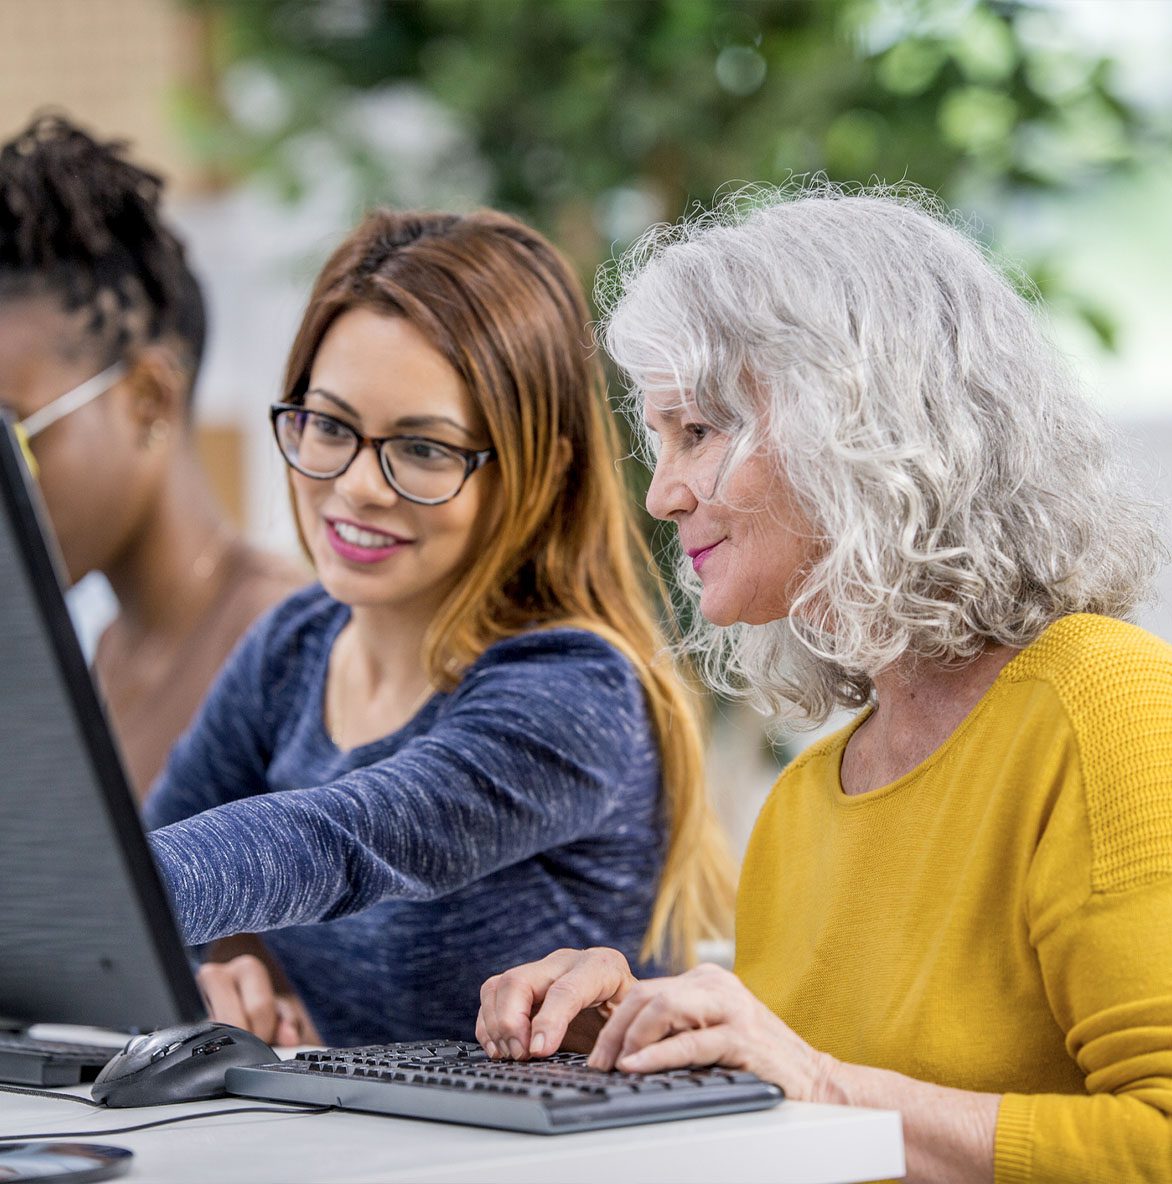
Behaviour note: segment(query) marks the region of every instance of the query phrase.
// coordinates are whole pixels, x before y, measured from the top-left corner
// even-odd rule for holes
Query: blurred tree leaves
[[[328,174],[339,174],[356,210],[379,201],[460,208],[487,203],[511,211],[550,234],[577,264],[588,289],[597,264],[656,220],[671,219],[737,181],[776,183],[819,171],[842,183],[915,181],[957,207],[981,211],[992,229],[1007,206],[1033,194],[1072,192],[1134,166],[1168,133],[1126,95],[1117,64],[1087,49],[1058,8],[1017,0],[184,0],[205,19],[214,83],[184,95],[180,110],[189,141],[218,174],[264,177],[294,202]],[[1109,350],[1118,332],[1110,307],[1068,282],[1060,250],[1037,250],[1027,259],[1022,289],[1075,317]],[[636,487],[647,480],[641,466],[626,466]]]
[[[1005,208],[1034,194],[1073,192],[1142,163],[1150,146],[1165,147],[1168,130],[1128,96],[1117,66],[1072,35],[1060,8],[1016,0],[184,0],[206,19],[215,85],[185,94],[180,110],[190,143],[216,173],[264,177],[295,201],[327,170],[343,174],[355,207],[385,201],[464,207],[484,203],[507,209],[550,234],[576,262],[588,287],[599,262],[657,220],[672,219],[736,181],[778,183],[813,172],[847,183],[911,180],[958,207],[981,211],[992,228]],[[1060,251],[1038,252],[1024,261],[1030,277],[1021,286],[1078,318],[1106,348],[1114,348],[1117,328],[1110,309],[1069,283]],[[434,110],[401,100],[413,88],[434,100]],[[647,480],[641,465],[625,470],[636,487]],[[426,151],[404,151],[403,142],[426,141]]]
[[[422,190],[447,200],[486,201],[513,211],[559,239],[587,276],[615,243],[623,245],[653,220],[673,217],[735,180],[778,181],[818,171],[840,181],[912,180],[953,202],[977,201],[987,211],[1021,191],[1074,188],[1134,162],[1156,131],[1119,89],[1115,66],[1070,38],[1061,10],[1007,0],[254,0],[187,0],[210,20],[220,90],[188,95],[183,110],[190,141],[210,161],[237,174],[264,174],[294,200],[304,186],[304,159],[296,149],[311,132],[329,137],[333,167],[347,169],[362,204],[396,198],[402,166],[348,115],[356,99],[410,82],[438,100],[462,129]],[[1061,259],[1029,259],[1031,273],[1043,295],[1075,311],[1107,347],[1115,334],[1107,311],[1063,286]],[[472,152],[484,168],[469,171]]]
[[[314,163],[347,171],[359,203],[401,198],[405,167],[353,113],[355,102],[413,83],[450,113],[456,129],[409,195],[435,204],[484,201],[512,211],[556,237],[588,276],[598,261],[657,219],[673,217],[732,181],[778,182],[815,171],[845,182],[913,180],[952,202],[993,208],[1016,193],[1077,188],[1132,164],[1158,132],[1120,90],[1116,67],[1070,37],[1060,10],[1007,0],[364,0],[187,0],[209,17],[220,89],[188,96],[183,112],[192,144],[222,170],[267,176],[292,199],[305,187],[307,136],[329,144],[328,158]],[[1027,261],[1042,294],[1076,312],[1108,347],[1114,332],[1108,312],[1065,287],[1059,258]]]

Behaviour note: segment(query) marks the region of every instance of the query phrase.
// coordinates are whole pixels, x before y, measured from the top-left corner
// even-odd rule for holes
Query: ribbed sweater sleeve
[[[1052,679],[1074,730],[1081,775],[1056,802],[1040,841],[1027,884],[1029,929],[1054,1017],[1066,1036],[1066,1047],[1084,1074],[1087,1096],[1006,1094],[1001,1104],[996,1145],[996,1184],[1110,1184],[1172,1181],[1172,665],[1158,643],[1125,652],[1106,637],[1096,660]]]
[[[646,722],[640,683],[627,660],[601,639],[577,630],[530,634],[494,645],[443,704],[435,723],[387,757],[324,784],[257,794],[265,757],[265,686],[256,658],[244,648],[151,802],[150,820],[165,825],[149,837],[187,942],[202,943],[227,934],[271,929],[348,916],[384,900],[433,901],[508,866],[595,833],[620,800],[625,764],[646,747]],[[301,693],[319,696],[321,686],[309,686]]]

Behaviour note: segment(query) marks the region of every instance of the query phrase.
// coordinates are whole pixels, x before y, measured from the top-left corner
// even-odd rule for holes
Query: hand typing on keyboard
[[[749,992],[735,975],[715,965],[701,965],[679,976],[637,981],[623,956],[614,950],[593,949],[584,951],[560,950],[539,961],[520,966],[485,981],[476,1034],[490,1055],[513,1055],[516,1047],[531,1056],[545,1056],[563,1046],[567,1033],[581,1034],[583,1015],[600,1025],[587,1063],[591,1069],[655,1074],[690,1065],[716,1065],[747,1072],[783,1087],[788,1097],[807,1100],[818,1098],[834,1064],[830,1057],[813,1049]]]
[[[491,1057],[523,1060],[530,1056],[546,1056],[560,1050],[591,1053],[598,1035],[616,1007],[637,982],[624,956],[615,949],[600,948],[585,950],[560,949],[537,962],[526,964],[489,978],[481,987],[481,1006],[476,1025],[476,1037]]]

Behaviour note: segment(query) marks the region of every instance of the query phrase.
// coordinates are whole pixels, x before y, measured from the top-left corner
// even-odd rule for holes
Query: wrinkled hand
[[[476,1038],[491,1056],[518,1059],[552,1054],[560,1049],[588,1053],[611,1012],[636,983],[625,957],[614,949],[598,948],[583,950],[561,949],[536,962],[525,964],[488,979],[481,988],[481,1006],[476,1025]]]
[[[598,1037],[588,1062],[594,1068],[646,1073],[681,1067],[716,1065],[753,1072],[762,1079],[780,1085],[792,1100],[823,1100],[835,1061],[807,1044],[763,1004],[731,973],[715,965],[703,964],[679,976],[633,983],[619,1002]]]
[[[271,1045],[288,1046],[323,1043],[300,999],[291,991],[278,991],[269,970],[261,959],[251,954],[244,954],[224,962],[208,962],[199,968],[197,979],[211,1018],[252,1032]]]

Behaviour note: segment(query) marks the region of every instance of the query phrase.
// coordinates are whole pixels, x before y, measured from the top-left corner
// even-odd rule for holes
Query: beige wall
[[[166,175],[172,189],[191,190],[197,179],[173,131],[171,115],[178,85],[199,76],[202,53],[200,21],[177,0],[0,0],[0,141],[10,138],[40,106],[58,106],[99,135],[129,139],[135,157]]]

